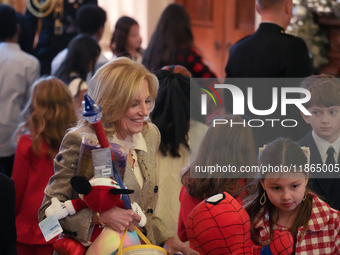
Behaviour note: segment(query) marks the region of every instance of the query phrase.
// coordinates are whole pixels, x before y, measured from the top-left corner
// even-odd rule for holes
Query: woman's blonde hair
[[[94,101],[94,102],[102,107],[102,122],[105,130],[108,135],[113,134],[116,129],[116,123],[133,104],[141,91],[144,79],[148,82],[148,86],[150,95],[151,103],[150,112],[153,109],[159,85],[156,76],[150,73],[143,65],[125,57],[120,57],[106,64],[99,69],[91,80],[88,89],[88,94]],[[78,125],[90,125],[83,119],[81,119]]]
[[[54,158],[59,149],[60,144],[68,128],[76,123],[76,115],[74,109],[74,100],[67,86],[60,80],[50,76],[39,80],[32,86],[30,98],[23,112],[24,120],[19,126],[15,134],[15,142],[17,143],[22,135],[26,133],[30,134],[32,138],[32,149],[35,154],[38,155],[42,152],[41,147],[43,141],[46,142],[49,148],[46,153],[49,158]]]

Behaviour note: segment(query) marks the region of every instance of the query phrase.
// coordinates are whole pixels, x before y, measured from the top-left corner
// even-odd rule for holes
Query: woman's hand
[[[199,253],[193,250],[187,246],[183,243],[173,237],[165,241],[165,247],[168,255],[172,255],[177,252],[181,252],[185,255],[199,255]]]
[[[140,216],[132,210],[130,209],[128,210],[117,207],[113,207],[113,208],[104,212],[100,213],[100,222],[108,226],[112,229],[118,232],[123,232],[127,227],[129,231],[133,232],[134,230],[134,225],[141,221],[141,216]]]

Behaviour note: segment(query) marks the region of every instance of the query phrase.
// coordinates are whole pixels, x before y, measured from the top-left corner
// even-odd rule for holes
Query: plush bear
[[[294,241],[292,235],[287,231],[283,232],[275,231],[273,236],[273,240],[269,246],[263,247],[255,245],[251,239],[251,228],[249,215],[237,201],[227,193],[225,192],[211,197],[203,201],[196,206],[188,216],[187,227],[187,234],[189,241],[193,248],[202,254],[214,255],[229,254],[267,255],[271,254],[276,255],[288,255],[293,253],[294,249]]]
[[[80,176],[75,176],[71,178],[71,184],[74,190],[79,194],[79,198],[62,202],[61,202],[56,198],[52,198],[50,206],[46,209],[45,213],[47,217],[53,214],[57,217],[58,220],[70,215],[74,214],[78,211],[85,208],[89,208],[93,211],[98,213],[106,211],[116,206],[124,209],[124,205],[121,199],[121,194],[129,194],[133,193],[133,190],[125,189],[120,189],[120,188],[116,181],[110,178],[94,178],[89,181],[84,177]],[[120,241],[120,234],[118,234],[114,231],[105,231],[104,237],[100,237],[104,226],[96,225],[94,229],[89,243],[81,243],[73,239],[64,237],[57,240],[54,244],[54,249],[58,252],[64,255],[83,255],[90,244],[99,238],[103,238],[107,239],[107,233],[110,233],[111,241],[112,243],[112,236],[119,239],[115,241],[117,248]],[[124,241],[124,246],[138,245],[140,242],[138,236],[135,232],[131,233],[129,232],[128,237]],[[146,223],[146,216],[136,202],[131,205],[133,210],[141,216],[141,220],[138,226],[143,227]],[[112,248],[110,254],[114,252],[115,248]]]

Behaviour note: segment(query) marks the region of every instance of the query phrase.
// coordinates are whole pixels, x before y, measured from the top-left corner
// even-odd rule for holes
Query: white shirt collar
[[[136,144],[137,145],[133,148],[136,150],[141,150],[147,153],[147,148],[145,140],[142,134],[143,133],[136,133],[138,134],[134,134],[132,138],[133,138],[133,139]]]
[[[0,42],[0,47],[4,47],[5,49],[5,47],[10,48],[14,50],[21,50],[20,45],[18,43],[14,43],[10,42],[12,43],[6,42]]]
[[[330,146],[332,146],[333,147],[335,151],[334,156],[336,163],[337,163],[339,155],[340,147],[340,136],[331,144],[317,135],[313,129],[312,134],[312,136],[316,144],[320,154],[323,162],[325,163],[328,155],[327,156],[327,151]]]
[[[132,136],[132,140],[134,141],[130,141],[135,143],[135,146],[130,149],[137,150],[141,150],[147,153],[147,148],[145,140],[142,134],[143,133],[137,133]],[[110,142],[113,142],[119,144],[124,147],[124,140],[121,140],[117,138],[116,134],[114,134],[112,138],[113,139],[109,139]]]

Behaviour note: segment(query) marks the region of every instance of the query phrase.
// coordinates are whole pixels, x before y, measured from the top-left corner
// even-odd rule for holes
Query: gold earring
[[[260,204],[263,206],[266,202],[266,195],[265,190],[264,192],[260,199]]]
[[[305,193],[302,201],[305,201],[306,199],[306,191]]]

